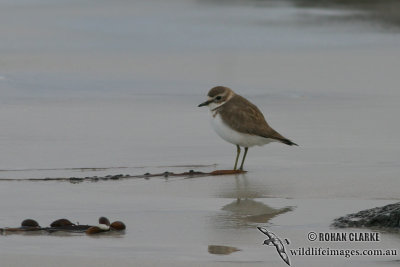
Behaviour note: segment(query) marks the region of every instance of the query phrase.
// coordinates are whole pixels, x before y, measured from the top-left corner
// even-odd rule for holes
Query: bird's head
[[[198,105],[198,107],[207,106],[212,110],[224,104],[228,101],[230,100],[230,98],[234,96],[234,93],[230,88],[222,86],[218,86],[213,88],[208,92],[208,100]]]

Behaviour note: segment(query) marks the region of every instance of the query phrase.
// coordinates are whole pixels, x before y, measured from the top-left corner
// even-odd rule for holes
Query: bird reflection
[[[249,184],[246,174],[235,176],[235,187],[221,193],[221,197],[234,198],[235,200],[221,208],[222,212],[215,216],[214,218],[217,228],[249,228],[261,223],[265,224],[271,219],[281,214],[291,211],[293,207],[274,208],[260,201],[256,201],[257,198],[264,198],[267,193],[265,185],[263,186],[253,186]]]

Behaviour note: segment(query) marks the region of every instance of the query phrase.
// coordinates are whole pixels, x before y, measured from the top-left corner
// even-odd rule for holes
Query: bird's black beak
[[[198,107],[207,106],[212,102],[214,101],[211,100],[207,100],[209,101],[206,101],[198,105]]]

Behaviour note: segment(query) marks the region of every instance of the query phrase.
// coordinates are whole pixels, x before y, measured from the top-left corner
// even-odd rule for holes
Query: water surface
[[[95,223],[100,215],[124,221],[128,228],[126,235],[91,237],[75,235],[40,236],[10,235],[1,237],[2,266],[58,264],[84,266],[106,264],[155,266],[160,264],[174,266],[203,265],[215,266],[237,264],[259,266],[284,264],[273,249],[261,245],[264,237],[255,226],[267,226],[279,236],[290,239],[292,248],[315,245],[348,248],[397,248],[400,244],[397,234],[383,232],[381,244],[311,244],[305,237],[309,231],[332,231],[330,224],[334,218],[353,212],[398,201],[400,144],[398,140],[399,124],[398,56],[400,40],[394,1],[382,6],[372,1],[362,5],[353,0],[345,6],[341,1],[320,5],[305,1],[61,1],[0,1],[0,178],[79,177],[119,174],[142,174],[146,172],[228,169],[233,165],[235,147],[219,139],[209,125],[207,111],[196,106],[204,100],[207,90],[216,85],[226,85],[251,100],[264,112],[271,126],[301,146],[296,148],[275,144],[250,149],[246,163],[247,175],[187,179],[143,179],[73,184],[62,182],[0,182],[0,226],[17,226],[24,218],[32,217],[45,227],[53,220],[64,217],[85,224]],[[398,257],[357,257],[349,259],[338,257],[292,257],[295,266],[342,266],[350,263],[355,266],[385,266],[395,263]]]

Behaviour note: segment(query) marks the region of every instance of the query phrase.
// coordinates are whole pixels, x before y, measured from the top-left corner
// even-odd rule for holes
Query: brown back
[[[222,118],[230,127],[239,132],[248,134],[252,135],[256,135],[267,138],[275,139],[284,143],[290,145],[294,144],[269,126],[260,110],[253,104],[243,97],[239,95],[234,95],[229,101],[220,107],[216,110],[221,116]]]

